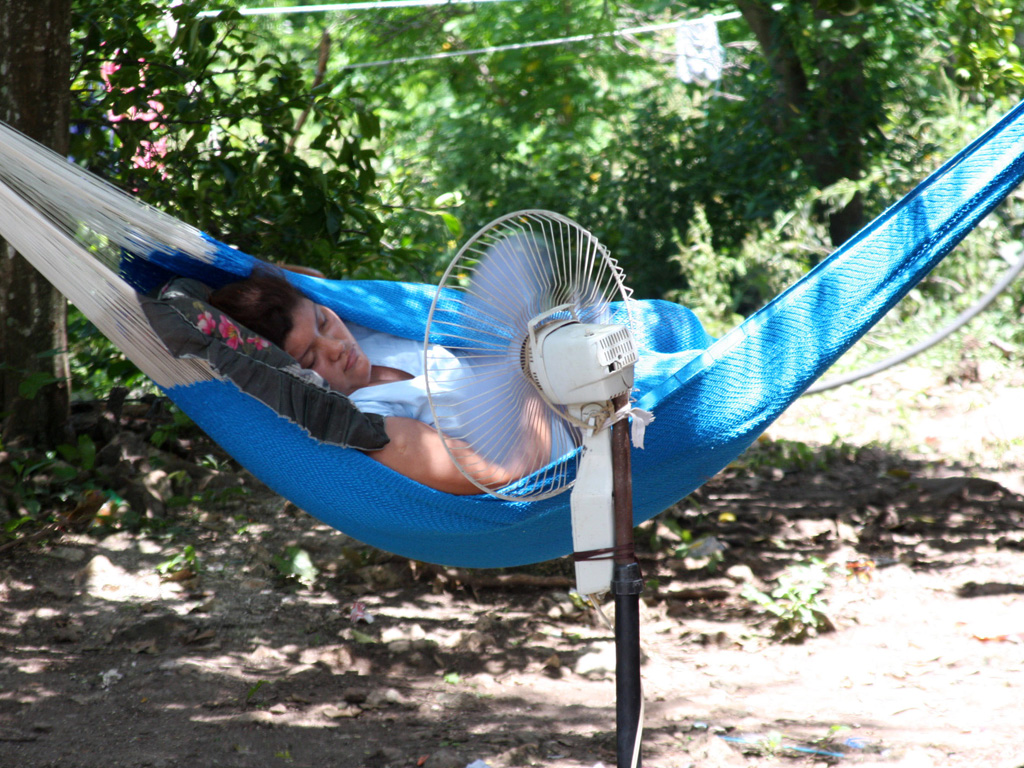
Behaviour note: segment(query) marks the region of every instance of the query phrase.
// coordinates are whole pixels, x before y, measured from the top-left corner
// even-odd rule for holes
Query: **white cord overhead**
[[[591,33],[536,41],[532,41],[456,51],[449,51],[439,53],[344,65],[341,69],[359,69],[417,62],[487,54],[514,50],[591,41],[604,38],[630,36],[679,28],[694,23],[694,20],[679,20],[671,22],[634,27],[602,33]],[[728,14],[715,17],[705,17],[700,20],[719,21],[738,17],[740,14]]]
[[[356,10],[370,10],[396,8],[421,7],[437,6],[502,2],[519,2],[523,0],[371,0],[366,2],[336,3],[282,7],[267,7],[257,8],[243,7],[236,10],[242,16],[254,16],[281,15],[299,13],[345,12]],[[201,11],[196,18],[214,18],[220,16],[223,10]]]
[[[478,55],[556,45],[583,42],[611,37],[631,36],[692,26],[701,27],[740,18],[740,12],[731,12],[726,14],[707,15],[694,19],[682,19],[670,22],[640,26],[600,33],[593,33],[536,41],[500,45],[464,50],[347,64],[341,69],[360,69]],[[244,7],[236,10],[243,16],[263,16],[299,13],[324,13],[423,7],[504,2],[511,2],[519,0],[370,0],[363,2],[322,4],[284,7],[250,8]],[[196,18],[217,18],[223,11],[215,10],[198,13]]]

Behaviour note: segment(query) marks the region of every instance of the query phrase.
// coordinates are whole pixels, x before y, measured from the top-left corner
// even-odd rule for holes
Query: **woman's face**
[[[370,384],[371,364],[346,326],[333,311],[304,298],[292,313],[293,327],[284,342],[285,351],[295,358],[303,368],[310,369],[321,375],[332,388],[347,395]]]

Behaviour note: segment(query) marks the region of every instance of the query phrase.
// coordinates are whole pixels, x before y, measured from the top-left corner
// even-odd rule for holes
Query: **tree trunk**
[[[59,292],[7,244],[0,240],[0,362],[0,414],[3,443],[48,448],[66,439],[70,383],[67,357],[66,302]],[[62,153],[67,153],[69,138],[71,0],[0,0],[0,120]],[[22,389],[22,382],[51,381],[32,396]]]
[[[803,131],[793,152],[803,161],[814,184],[823,189],[844,179],[858,180],[863,174],[863,138],[875,113],[864,101],[869,98],[864,80],[864,63],[869,51],[865,43],[847,49],[837,46],[818,51],[812,69],[817,71],[813,86],[807,75],[807,64],[800,59],[793,36],[800,32],[787,25],[785,17],[766,0],[736,0],[736,5],[751,28],[767,61],[773,77],[778,98],[771,111],[776,132],[793,137]],[[864,223],[863,197],[858,192],[844,208],[828,213],[828,226],[832,246],[837,247],[858,231]],[[850,23],[837,16],[836,23]]]
[[[778,117],[787,122],[792,115],[798,115],[805,110],[809,92],[809,83],[801,61],[791,38],[784,27],[780,14],[767,3],[760,0],[737,0],[736,5],[753,32],[772,72],[782,103],[777,111]]]

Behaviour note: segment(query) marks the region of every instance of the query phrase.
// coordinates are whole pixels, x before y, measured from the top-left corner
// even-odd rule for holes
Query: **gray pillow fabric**
[[[220,375],[302,428],[318,441],[368,451],[379,449],[388,443],[382,415],[362,413],[344,394],[330,389],[320,376],[313,371],[301,368],[291,356],[207,303],[211,290],[203,282],[188,278],[176,278],[163,287],[156,295],[139,297],[152,327],[173,355],[180,358],[191,357],[203,359]]]

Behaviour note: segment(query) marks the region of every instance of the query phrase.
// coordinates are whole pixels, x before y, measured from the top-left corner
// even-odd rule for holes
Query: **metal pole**
[[[640,671],[639,597],[643,589],[643,580],[634,550],[629,424],[626,419],[615,423],[612,428],[612,441],[616,551],[612,585],[615,605],[617,768],[640,768],[641,719],[643,710]],[[627,402],[616,399],[615,408],[622,407]]]

